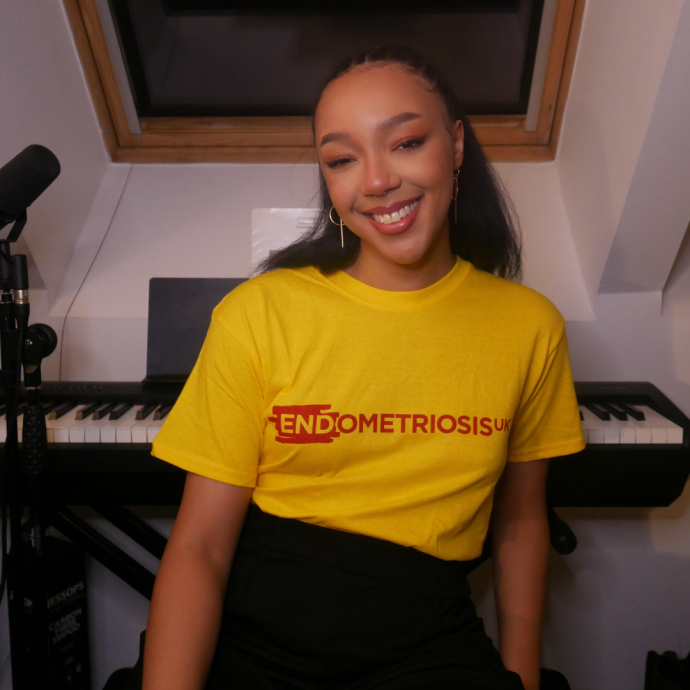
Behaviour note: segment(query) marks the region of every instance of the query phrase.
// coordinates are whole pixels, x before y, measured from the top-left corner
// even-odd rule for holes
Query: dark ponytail
[[[455,222],[452,203],[448,213],[451,251],[480,269],[506,278],[517,279],[521,278],[521,244],[516,216],[506,192],[483,151],[470,124],[449,84],[433,65],[423,56],[407,46],[383,46],[348,58],[337,66],[321,90],[317,103],[327,85],[358,66],[369,65],[397,64],[412,73],[423,78],[443,100],[451,123],[461,119],[464,127],[464,154],[459,176],[459,190],[457,202],[457,222]],[[328,213],[332,204],[323,174],[319,170],[319,211],[312,228],[296,241],[286,247],[275,252],[258,267],[259,273],[279,268],[297,268],[311,265],[328,274],[352,265],[359,254],[360,239],[345,226],[343,249],[338,228],[329,221]]]

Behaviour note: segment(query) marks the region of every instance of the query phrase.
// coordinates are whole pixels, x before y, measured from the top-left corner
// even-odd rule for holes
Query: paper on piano
[[[319,209],[305,208],[256,208],[252,210],[251,223],[251,257],[252,271],[272,252],[291,243],[311,228]]]

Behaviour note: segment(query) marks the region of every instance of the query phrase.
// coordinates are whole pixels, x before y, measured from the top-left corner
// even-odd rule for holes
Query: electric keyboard
[[[107,502],[154,505],[179,503],[184,483],[185,472],[150,456],[151,444],[182,388],[183,383],[149,383],[47,382],[42,389],[49,449],[49,469],[45,479],[44,500],[64,504]],[[690,473],[690,420],[656,387],[648,383],[575,383],[587,448],[580,453],[551,460],[547,493],[552,506],[668,506],[681,494]],[[0,408],[0,442],[6,433],[4,410]]]

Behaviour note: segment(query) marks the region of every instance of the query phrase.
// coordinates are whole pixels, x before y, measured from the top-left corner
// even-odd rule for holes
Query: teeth
[[[418,205],[418,200],[390,214],[386,214],[382,215],[378,214],[373,214],[374,219],[378,222],[386,225],[397,222],[411,213]]]

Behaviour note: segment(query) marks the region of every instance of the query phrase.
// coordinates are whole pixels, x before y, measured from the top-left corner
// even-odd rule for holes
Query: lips
[[[374,215],[368,214],[364,214],[376,229],[385,234],[395,234],[403,232],[409,228],[414,222],[416,218],[423,200],[423,196],[418,199],[389,205],[387,208],[390,213],[386,214],[375,213]],[[390,218],[394,213],[398,214],[399,209],[407,207],[406,206],[410,208],[410,212],[397,220]],[[389,215],[388,222],[383,222],[376,220],[382,216]]]

